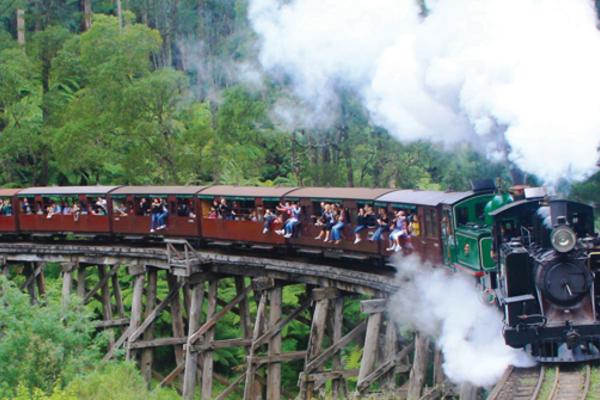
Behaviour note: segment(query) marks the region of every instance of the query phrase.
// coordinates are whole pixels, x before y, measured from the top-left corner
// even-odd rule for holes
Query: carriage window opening
[[[116,216],[123,217],[128,216],[132,209],[130,201],[129,203],[125,198],[113,198],[112,203],[113,210],[113,214]]]
[[[141,196],[136,196],[134,199],[135,214],[139,216],[149,216],[150,214],[150,206],[151,202],[150,201],[147,197]]]
[[[177,216],[184,217],[195,218],[196,215],[193,209],[193,202],[191,198],[181,198],[177,197],[176,210]]]
[[[25,197],[20,199],[20,209],[22,214],[26,215],[30,215],[34,213],[36,209],[34,198],[29,198]]]
[[[107,201],[105,197],[101,196],[88,196],[86,199],[89,205],[89,211],[92,215],[99,216],[108,216],[108,210]]]
[[[13,215],[12,202],[10,197],[3,197],[5,198],[0,198],[0,215],[3,216],[11,216]]]

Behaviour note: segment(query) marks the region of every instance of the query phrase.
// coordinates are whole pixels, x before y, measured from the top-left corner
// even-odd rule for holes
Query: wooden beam
[[[280,361],[270,361],[267,371],[267,400],[279,400],[281,396],[281,366]],[[281,319],[282,307],[282,286],[276,286],[270,291],[269,318],[269,326],[273,326]],[[282,347],[282,338],[278,330],[277,333],[271,336],[268,345],[268,358],[272,360],[281,355]]]
[[[245,374],[241,374],[219,394],[216,398],[216,400],[222,400],[226,399],[229,394],[233,391],[237,389],[235,388],[244,380],[245,376]]]
[[[412,368],[410,372],[408,391],[408,399],[419,399],[425,384],[426,375],[429,356],[429,339],[425,336],[418,332],[415,333],[414,344],[415,348]]]
[[[333,344],[339,343],[343,336],[343,315],[344,297],[338,297],[334,299],[333,310],[333,318],[331,319],[331,336]],[[345,379],[341,376],[332,379],[332,393],[333,399],[343,399],[348,398],[348,392]],[[342,370],[343,367],[341,357],[341,351],[335,351],[332,355],[332,370]]]
[[[200,344],[191,346],[191,352],[199,352],[210,351],[218,349],[234,347],[246,347],[252,345],[252,339],[238,338],[234,339],[215,340],[208,342],[203,342]]]
[[[298,315],[309,307],[312,303],[312,299],[306,299],[303,303],[284,319],[278,321],[274,324],[270,326],[255,342],[255,346],[259,346],[267,342],[273,336],[279,333],[283,328],[286,325],[290,322],[296,319]]]
[[[306,351],[295,351],[291,352],[282,353],[277,355],[258,356],[248,357],[248,360],[253,364],[259,366],[265,364],[288,362],[296,360],[305,358],[307,353]]]
[[[387,299],[373,299],[361,301],[360,305],[362,313],[371,314],[378,313],[382,313],[386,311],[387,305]]]
[[[329,305],[329,297],[325,295],[328,292],[321,289],[313,289],[313,293],[315,292],[324,294],[323,296],[319,295],[316,297],[320,299],[316,303],[313,315],[305,362],[304,376],[309,375],[306,366],[321,353],[323,340],[325,332],[327,314]],[[312,396],[314,386],[313,382],[301,381],[300,384],[300,398],[311,398]]]
[[[212,350],[208,350],[203,353],[202,379],[201,398],[204,399],[212,399],[213,368],[214,367],[213,360],[213,354]],[[208,289],[209,291],[207,313],[207,323],[213,319],[215,315],[217,305],[218,287],[218,280],[216,279],[209,282]],[[205,342],[213,342],[215,333],[214,326],[219,317],[206,331],[203,338]],[[225,311],[222,315],[225,315]]]
[[[86,291],[86,273],[85,266],[83,265],[78,265],[77,268],[77,294],[82,300],[85,299]]]
[[[93,324],[95,328],[100,329],[116,327],[127,325],[131,322],[129,318],[119,318],[121,319],[110,320],[94,321]]]
[[[261,293],[257,308],[256,318],[253,331],[252,339],[252,343],[249,350],[247,360],[247,364],[245,376],[244,394],[243,399],[248,400],[254,399],[256,394],[255,391],[256,365],[251,361],[257,349],[256,339],[260,336],[264,320],[266,301],[266,293]]]
[[[363,320],[351,331],[331,346],[322,352],[316,357],[307,364],[306,364],[304,369],[305,373],[311,373],[315,370],[323,366],[328,359],[333,355],[349,344],[353,340],[365,331],[367,324],[366,320]]]
[[[144,316],[146,321],[151,316],[156,307],[156,301],[158,277],[158,270],[154,268],[149,268],[147,276],[148,278],[146,290],[146,302]],[[141,373],[145,380],[149,389],[152,377],[153,353],[153,348],[144,348],[141,355],[140,362],[140,367]],[[154,325],[153,321],[158,315],[158,311],[149,323],[145,327],[142,334],[143,340],[148,341],[154,339],[154,334],[153,329]],[[128,341],[128,345],[134,342],[138,338],[131,335]],[[174,292],[172,288],[170,292]],[[127,346],[130,350],[131,346]]]
[[[182,339],[185,342],[175,345],[174,350],[176,365],[184,365],[184,361],[185,355],[182,344],[186,342],[184,324],[181,309],[181,301],[179,291],[171,303],[170,307],[171,315],[171,321],[173,337]],[[167,278],[169,289],[172,290],[177,283],[177,277],[167,272]]]
[[[200,325],[200,320],[204,295],[204,281],[198,281],[190,286],[191,290],[191,301],[189,315],[188,336],[190,336],[197,330]],[[186,351],[184,373],[183,398],[186,400],[193,400],[195,393],[197,369],[198,354],[191,351],[191,347],[186,345]]]
[[[241,333],[242,337],[247,338],[251,338],[252,334],[251,325],[251,318],[249,309],[248,298],[249,297],[245,296],[240,303],[238,313],[240,317],[240,323]],[[244,277],[236,276],[235,281],[236,292],[238,295],[244,291]]]
[[[44,269],[44,264],[42,263],[38,263],[39,271],[39,272],[36,276],[36,280],[38,292],[38,295],[41,299],[41,297],[45,297],[46,293],[46,287]]]
[[[84,303],[90,302],[89,301],[99,289],[104,287],[107,283],[111,276],[116,273],[116,272],[119,267],[118,265],[113,265],[108,273],[109,274],[104,274],[99,281],[93,288],[92,290],[85,295],[84,299]]]
[[[116,307],[117,312],[121,318],[125,318],[125,310],[122,297],[122,293],[118,273],[118,269],[115,274],[111,276],[111,280]],[[85,286],[84,289],[85,291]]]
[[[130,324],[127,330],[125,330],[119,338],[103,358],[104,361],[108,360],[113,357],[115,351],[122,346],[132,332],[139,326],[142,316],[142,301],[145,277],[143,274],[141,275],[137,275],[134,280],[133,294],[131,312]],[[129,350],[127,351],[127,360],[131,357]]]
[[[217,321],[221,319],[224,315],[231,311],[242,299],[246,297],[251,288],[249,285],[243,292],[239,294],[230,302],[217,313],[209,319],[189,337],[188,343],[193,344],[203,335],[215,325]]]
[[[380,329],[383,317],[383,313],[374,313],[369,315],[368,320],[361,362],[357,384],[358,388],[362,387],[361,385],[367,376],[372,372],[374,364],[376,360],[378,346],[379,334]]]
[[[384,358],[394,355],[398,352],[398,339],[396,326],[394,322],[389,318],[386,323],[386,327],[383,350],[384,348]],[[391,391],[395,389],[396,383],[394,368],[388,373],[387,373],[383,380],[383,388],[387,391]],[[366,381],[368,378],[365,378]]]
[[[138,339],[140,335],[144,332],[149,325],[153,323],[158,316],[170,303],[177,294],[180,287],[182,283],[177,283],[176,287],[171,290],[166,298],[157,306],[152,310],[144,320],[140,326],[130,335],[129,340],[130,343]]]
[[[67,265],[63,265],[63,273],[62,296],[62,302],[64,309],[68,306],[70,298],[72,285],[72,277],[71,273],[72,265],[71,264]]]

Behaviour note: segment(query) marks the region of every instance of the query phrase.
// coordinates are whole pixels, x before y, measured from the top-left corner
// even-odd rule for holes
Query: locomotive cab
[[[525,347],[532,356],[541,361],[573,362],[600,358],[600,328],[597,323],[596,313],[598,302],[595,293],[598,285],[592,265],[593,255],[593,209],[587,205],[565,200],[549,200],[542,198],[521,200],[503,207],[490,214],[494,220],[495,252],[497,256],[497,292],[499,303],[504,312],[504,334],[507,345],[518,348]]]

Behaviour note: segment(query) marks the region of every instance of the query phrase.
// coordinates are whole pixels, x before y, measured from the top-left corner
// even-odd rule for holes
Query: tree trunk
[[[25,12],[24,9],[18,8],[16,9],[17,29],[17,40],[19,45],[24,46],[25,44],[25,15],[24,17]]]
[[[91,0],[82,0],[82,7],[84,19],[83,20],[83,30],[86,31],[90,29],[92,25],[92,7]]]
[[[120,30],[122,30],[123,26],[123,17],[122,4],[121,0],[116,0],[117,14],[119,25]]]

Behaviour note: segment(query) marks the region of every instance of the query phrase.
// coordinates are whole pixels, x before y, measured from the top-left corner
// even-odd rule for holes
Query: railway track
[[[487,399],[494,400],[585,400],[590,390],[591,367],[587,365],[582,367],[562,366],[549,367],[541,366],[530,368],[519,368],[509,367],[501,379],[491,392]],[[548,393],[543,393],[542,388],[546,383],[550,389]],[[546,382],[550,378],[553,382]]]
[[[554,383],[549,398],[551,400],[585,400],[590,387],[591,366],[587,365],[583,367],[556,367],[556,371]]]

